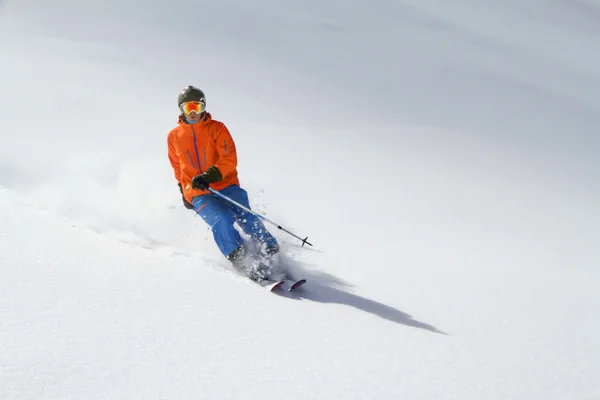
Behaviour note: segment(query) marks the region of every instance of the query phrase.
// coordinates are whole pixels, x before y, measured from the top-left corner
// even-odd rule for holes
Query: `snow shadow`
[[[376,301],[360,296],[349,291],[349,285],[345,283],[340,279],[334,276],[321,271],[317,271],[304,265],[299,261],[286,259],[285,262],[288,274],[295,278],[303,278],[307,279],[307,284],[300,289],[288,294],[286,297],[298,299],[303,299],[321,303],[339,304],[351,307],[379,317],[392,322],[410,327],[422,329],[441,334],[448,335],[432,325],[417,320],[407,313],[400,310]]]
[[[418,328],[445,335],[446,334],[433,326],[415,319],[410,315],[400,310],[376,301],[354,294],[350,292],[332,287],[311,282],[306,284],[301,290],[297,292],[296,296],[300,298],[322,303],[330,303],[346,305],[377,316],[392,322],[411,327]]]

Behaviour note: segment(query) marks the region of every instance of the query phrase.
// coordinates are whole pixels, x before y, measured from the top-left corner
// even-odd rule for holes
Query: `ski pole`
[[[303,239],[300,237],[289,231],[278,224],[270,220],[264,216],[255,212],[225,195],[209,187],[208,190],[214,194],[234,204],[244,210],[271,224],[275,226],[279,229],[296,238],[302,241],[302,248],[306,244],[313,246],[308,240],[308,236]]]

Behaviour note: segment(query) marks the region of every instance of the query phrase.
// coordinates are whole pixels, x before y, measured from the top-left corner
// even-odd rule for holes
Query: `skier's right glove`
[[[194,176],[191,182],[192,189],[201,190],[206,191],[204,190],[208,190],[209,186],[209,183],[205,177],[203,173],[198,175]]]
[[[193,178],[191,183],[192,189],[203,190],[208,190],[210,183],[217,182],[222,179],[222,175],[220,171],[216,166],[212,166],[203,173],[195,176]]]
[[[192,203],[188,202],[183,194],[182,186],[180,182],[178,185],[180,190],[180,192],[182,195],[182,199],[184,206],[188,209],[194,209],[194,207]]]

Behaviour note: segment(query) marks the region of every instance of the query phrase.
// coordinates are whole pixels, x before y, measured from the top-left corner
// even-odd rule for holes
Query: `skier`
[[[249,252],[242,238],[234,226],[234,222],[257,243],[260,257],[271,257],[280,250],[278,242],[266,228],[258,217],[208,191],[209,187],[223,194],[250,209],[248,194],[240,185],[237,172],[237,156],[236,147],[228,128],[221,122],[213,119],[210,113],[206,111],[206,100],[203,91],[193,86],[188,86],[179,93],[178,104],[180,112],[178,125],[168,133],[168,156],[181,193],[184,206],[195,211],[211,228],[215,242],[223,255],[237,268],[245,272],[251,279],[259,281],[269,279],[250,267]]]

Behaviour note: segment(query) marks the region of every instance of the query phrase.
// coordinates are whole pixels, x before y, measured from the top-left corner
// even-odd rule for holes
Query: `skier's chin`
[[[198,122],[199,122],[201,116],[200,115],[196,115],[194,116],[186,116],[186,121],[190,124],[194,124]]]

